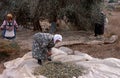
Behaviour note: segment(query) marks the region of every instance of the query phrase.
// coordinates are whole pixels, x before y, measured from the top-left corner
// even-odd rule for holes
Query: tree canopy
[[[23,19],[26,19],[26,21],[24,20],[26,22],[32,20],[31,22],[33,22],[35,27],[36,27],[35,30],[39,29],[38,28],[36,23],[38,23],[39,18],[42,17],[52,20],[57,19],[55,18],[63,19],[64,15],[65,16],[70,20],[68,21],[72,23],[79,29],[85,29],[85,30],[93,28],[92,25],[96,20],[97,22],[96,17],[99,17],[99,14],[102,9],[101,5],[103,4],[104,0],[21,0],[23,1],[19,0],[1,0],[0,3],[0,7],[1,5],[0,10],[1,10],[0,13],[1,17],[0,15],[0,20],[3,20],[4,15],[9,12],[12,12],[17,18],[17,19],[20,23],[23,22]]]

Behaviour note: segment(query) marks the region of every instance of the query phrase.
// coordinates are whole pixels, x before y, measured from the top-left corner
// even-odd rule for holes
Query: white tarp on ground
[[[86,54],[82,53],[78,55],[69,55],[66,53],[60,50],[53,48],[52,51],[53,55],[52,56],[53,61],[54,61],[71,62],[76,64],[82,66],[87,69],[87,73],[85,75],[78,77],[81,78],[120,78],[120,59],[113,58],[101,59],[94,58]],[[35,67],[40,66],[38,65],[36,60],[32,58],[31,52],[28,53],[21,58],[18,58],[14,60],[4,63],[4,64],[6,68],[0,76],[0,78],[45,78],[47,77],[41,76],[37,77],[32,74]]]

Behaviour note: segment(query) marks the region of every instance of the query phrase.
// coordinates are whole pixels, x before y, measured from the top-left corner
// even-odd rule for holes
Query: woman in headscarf
[[[3,30],[2,35],[3,38],[10,39],[14,39],[16,36],[16,28],[18,28],[18,24],[17,24],[16,20],[13,19],[13,15],[10,13],[8,14],[7,14],[6,18],[3,22],[3,23],[0,28],[1,29]]]
[[[95,35],[93,36],[97,37],[98,36],[102,36],[104,33],[105,23],[107,22],[106,17],[106,16],[103,11],[99,14],[99,16],[98,20],[95,24],[95,28],[94,31]]]
[[[33,37],[32,53],[33,58],[37,59],[38,60],[38,64],[42,65],[42,62],[46,60],[51,61],[51,57],[50,59],[51,53],[51,48],[55,46],[55,44],[61,41],[62,41],[62,36],[59,34],[51,35],[53,34],[45,33],[36,33]]]

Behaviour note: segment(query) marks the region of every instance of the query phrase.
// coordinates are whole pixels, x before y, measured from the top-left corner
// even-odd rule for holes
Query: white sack
[[[94,58],[86,54],[82,53],[78,55],[66,55],[68,54],[64,52],[55,48],[53,48],[52,51],[53,55],[52,56],[53,61],[54,61],[71,62],[84,67],[88,73],[84,74],[86,75],[80,76],[78,77],[80,78],[120,78],[120,59],[112,58],[100,59]],[[18,58],[14,60],[4,63],[4,64],[6,68],[2,74],[1,73],[0,78],[44,78],[46,77],[39,75],[41,76],[36,76],[32,74],[34,71],[35,67],[40,66],[37,64],[37,60],[33,59],[32,57],[32,53],[30,52],[28,53],[21,58]],[[87,59],[89,60],[86,60]]]

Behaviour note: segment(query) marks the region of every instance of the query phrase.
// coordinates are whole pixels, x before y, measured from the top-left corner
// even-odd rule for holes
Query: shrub
[[[0,61],[7,59],[9,59],[10,56],[14,55],[21,50],[20,49],[20,48],[18,44],[16,43],[18,42],[14,42],[3,40],[1,38],[0,43]]]

